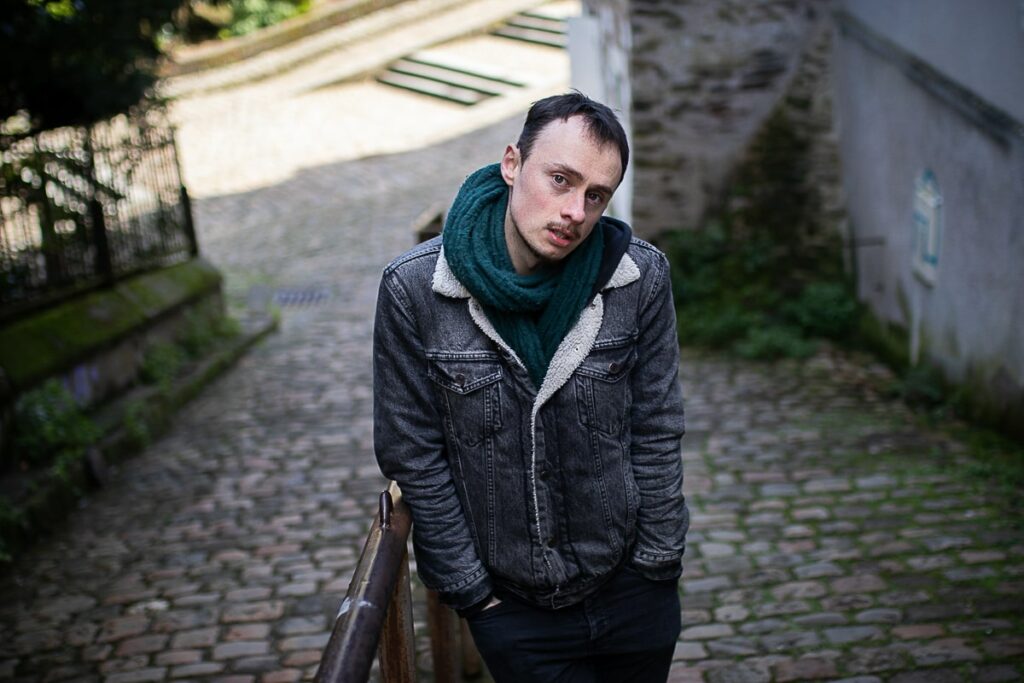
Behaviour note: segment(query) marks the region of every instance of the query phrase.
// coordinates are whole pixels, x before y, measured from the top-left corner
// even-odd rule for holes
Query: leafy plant
[[[172,343],[161,342],[153,345],[146,351],[140,371],[140,376],[143,381],[150,384],[156,384],[166,389],[177,375],[182,367],[187,361],[187,354],[182,347]]]
[[[191,310],[186,317],[185,329],[180,339],[181,346],[190,358],[199,358],[214,344],[219,340],[232,338],[240,334],[241,328],[237,320],[229,316],[219,316],[211,320],[209,316]]]
[[[946,402],[946,392],[945,383],[940,371],[935,367],[927,363],[923,363],[908,368],[899,384],[902,397],[912,407],[928,409],[934,409]]]
[[[38,388],[23,394],[15,403],[14,450],[20,467],[33,467],[56,461],[67,453],[70,458],[80,457],[86,447],[95,442],[99,436],[99,430],[94,423],[85,416],[72,395],[58,380],[51,379]]]
[[[151,435],[146,415],[146,409],[145,404],[140,401],[132,401],[125,408],[122,419],[125,430],[131,440],[140,447],[150,443]]]
[[[797,300],[785,307],[785,314],[805,332],[812,335],[841,340],[848,336],[857,324],[859,312],[859,306],[853,295],[851,287],[845,283],[829,281],[807,283]]]
[[[159,55],[156,45],[157,29],[170,20],[182,0],[148,0],[141,2],[114,0],[15,0],[5,3],[0,24],[0,122],[22,111],[29,113],[32,131],[69,125],[87,125],[125,111],[143,100],[156,81],[156,61]]]
[[[735,344],[734,349],[738,355],[745,358],[760,360],[772,360],[782,358],[803,358],[812,355],[816,349],[816,344],[812,341],[805,339],[800,330],[789,326],[779,325],[774,325],[750,330],[745,338]]]
[[[274,25],[306,11],[310,5],[308,0],[295,1],[291,0],[230,0],[231,18],[230,24],[219,32],[221,38],[246,35],[259,29]]]

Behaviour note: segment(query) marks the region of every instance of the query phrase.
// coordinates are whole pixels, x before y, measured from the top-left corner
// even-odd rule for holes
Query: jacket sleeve
[[[649,274],[650,279],[645,288],[646,299],[640,302],[638,349],[638,362],[632,376],[631,457],[633,474],[640,492],[640,505],[637,524],[637,539],[631,559],[632,564],[648,578],[655,580],[676,579],[682,572],[681,562],[690,520],[682,491],[683,473],[680,442],[684,431],[683,400],[678,378],[679,348],[668,263],[663,255],[659,254]]]
[[[492,589],[490,576],[478,557],[455,487],[446,454],[442,416],[436,408],[437,397],[429,384],[424,350],[408,295],[393,273],[385,272],[379,290],[373,337],[374,419],[374,450],[382,474],[398,483],[411,510],[413,521],[413,543],[417,561],[417,571],[426,586],[438,592],[442,600],[456,609],[465,609],[488,597]]]

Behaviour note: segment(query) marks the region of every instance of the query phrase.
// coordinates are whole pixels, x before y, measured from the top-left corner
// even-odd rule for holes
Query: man
[[[682,401],[677,379],[678,347],[667,260],[657,249],[632,236],[627,224],[602,216],[628,165],[628,145],[622,127],[608,108],[576,92],[540,100],[531,108],[517,145],[508,145],[500,163],[480,169],[465,181],[449,212],[443,234],[396,259],[383,271],[374,335],[375,449],[382,473],[398,482],[413,513],[417,569],[424,583],[467,619],[476,643],[496,681],[665,681],[680,628],[680,606],[676,587],[689,517],[681,491]]]

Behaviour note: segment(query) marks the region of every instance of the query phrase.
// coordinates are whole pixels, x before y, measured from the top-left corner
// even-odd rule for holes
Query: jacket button
[[[546,540],[546,546],[550,548],[554,548],[556,544],[556,539],[553,537],[551,537]]]
[[[454,376],[455,381],[459,386],[463,386],[465,383],[465,378],[464,374],[460,373],[459,373]]]
[[[608,367],[608,371],[613,374],[618,373],[621,369],[622,365],[618,362],[611,362]]]

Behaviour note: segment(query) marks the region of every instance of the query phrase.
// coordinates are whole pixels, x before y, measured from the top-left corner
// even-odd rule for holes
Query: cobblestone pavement
[[[383,485],[372,456],[370,345],[377,282],[384,263],[414,243],[410,225],[425,207],[448,200],[469,170],[497,158],[522,123],[519,116],[444,144],[395,157],[378,157],[301,172],[286,183],[253,192],[196,201],[204,253],[234,278],[245,277],[247,266],[259,265],[262,280],[290,287],[324,286],[331,295],[316,306],[283,310],[282,329],[185,409],[173,429],[139,457],[123,465],[113,485],[90,498],[63,529],[34,548],[0,583],[0,679],[139,681],[209,678],[237,681],[288,681],[311,678],[351,575]]]
[[[880,393],[891,379],[885,370],[868,360],[824,352],[807,362],[753,365],[711,356],[683,354],[683,379],[688,396],[688,435],[684,438],[685,486],[693,515],[682,584],[684,625],[671,680],[716,683],[760,683],[825,679],[861,683],[992,682],[1024,679],[1024,532],[1004,497],[988,493],[967,473],[972,465],[962,445],[918,425],[905,407]]]
[[[496,158],[518,129],[522,115],[420,150],[305,168],[286,145],[260,150],[283,158],[238,158],[239,165],[289,163],[289,174],[196,196],[196,220],[204,253],[226,272],[230,298],[242,302],[251,285],[323,293],[320,303],[283,309],[282,329],[186,408],[169,433],[120,469],[111,485],[87,499],[73,517],[0,579],[0,678],[30,681],[101,680],[113,683],[173,680],[290,681],[311,678],[341,598],[345,592],[383,482],[372,460],[369,345],[377,280],[382,264],[411,244],[410,223],[425,207],[447,201],[467,172]],[[876,390],[886,373],[869,362],[824,353],[803,364],[755,365],[687,353],[683,365],[690,434],[684,439],[688,495],[694,515],[683,584],[684,628],[672,680],[715,683],[840,679],[871,681],[1021,681],[1024,650],[1024,534],[1004,513],[1006,502],[979,492],[967,477],[962,447],[916,426],[909,413]],[[259,131],[257,109],[245,121]]]

